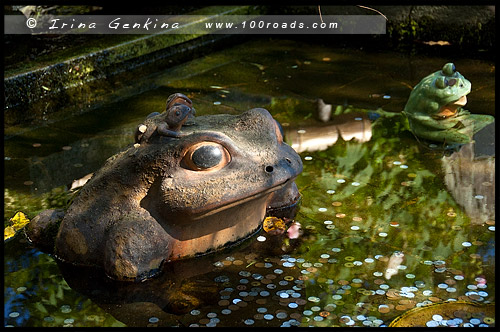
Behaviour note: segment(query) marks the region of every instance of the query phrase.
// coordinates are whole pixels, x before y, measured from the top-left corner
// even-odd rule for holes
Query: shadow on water
[[[108,118],[99,126],[99,116],[89,112],[85,128],[68,135],[63,123],[49,125],[6,141],[6,187],[8,191],[4,219],[8,220],[18,209],[29,213],[52,206],[50,191],[97,170],[104,160],[132,142],[132,130],[147,114],[164,106],[165,98],[172,92],[183,92],[194,101],[198,114],[239,113],[253,107],[266,107],[283,126],[287,142],[300,152],[304,165],[303,173],[295,180],[302,195],[302,204],[293,224],[296,234],[271,235],[265,229],[241,244],[218,253],[168,265],[159,277],[140,283],[117,283],[107,279],[101,271],[59,264],[50,256],[32,248],[20,233],[5,244],[4,280],[5,325],[21,326],[386,326],[395,318],[413,308],[447,300],[470,301],[481,304],[495,302],[494,141],[494,126],[488,127],[476,135],[476,141],[450,154],[419,144],[399,115],[413,85],[422,77],[449,61],[437,58],[406,58],[399,54],[367,54],[357,51],[335,52],[326,48],[282,41],[267,46],[251,43],[180,66],[151,78],[160,87],[109,106],[100,115],[116,116],[116,125]],[[493,115],[494,79],[488,71],[492,64],[464,59],[452,59],[473,85],[467,109]],[[333,105],[331,119],[326,122],[318,122],[318,97]],[[495,324],[482,315],[480,324]],[[39,150],[32,144],[43,142]]]

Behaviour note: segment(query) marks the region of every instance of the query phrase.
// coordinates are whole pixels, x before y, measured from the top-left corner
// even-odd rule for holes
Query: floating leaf
[[[5,241],[13,237],[16,233],[18,231],[27,225],[30,221],[26,216],[24,213],[19,211],[9,221],[10,221],[11,225],[5,228],[4,231],[4,241]]]
[[[11,224],[12,222],[12,227],[13,227],[15,231],[17,231],[21,229],[29,223],[30,221],[27,217],[23,212],[20,211],[16,213],[16,215],[12,218],[10,220]]]
[[[272,234],[283,234],[286,229],[286,227],[285,223],[282,219],[275,217],[266,217],[263,223],[263,228],[265,232]]]
[[[8,239],[9,239],[15,235],[15,231],[13,227],[11,226],[9,226],[5,228],[4,233],[4,241]]]

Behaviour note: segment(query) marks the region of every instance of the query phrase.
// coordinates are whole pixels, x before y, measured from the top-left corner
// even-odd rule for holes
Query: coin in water
[[[385,305],[379,305],[378,310],[381,313],[386,313],[390,312],[391,308],[390,310],[389,306]]]
[[[308,302],[304,299],[298,299],[294,301],[299,305],[303,305],[307,303]]]
[[[227,300],[220,300],[218,303],[219,306],[226,306],[230,304],[231,303]]]
[[[237,306],[242,308],[247,306],[249,304],[245,301],[241,301],[236,304]]]
[[[434,321],[438,321],[438,322],[444,319],[443,318],[441,315],[436,314],[432,316],[432,318]]]
[[[473,318],[469,320],[470,323],[475,325],[479,325],[481,322],[481,320],[476,318]]]
[[[433,320],[426,322],[426,326],[429,327],[435,327],[439,326],[439,323],[436,321]]]
[[[320,298],[314,296],[310,296],[309,298],[308,296],[308,300],[314,303],[319,302],[320,300]]]
[[[276,318],[280,319],[284,319],[288,316],[286,312],[279,312],[277,313],[276,314]]]

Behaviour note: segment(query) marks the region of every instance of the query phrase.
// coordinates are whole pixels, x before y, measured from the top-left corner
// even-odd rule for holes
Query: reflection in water
[[[476,152],[476,145],[483,145],[490,144],[492,138],[494,143],[494,124],[493,124],[484,129],[488,135],[475,136],[476,140],[461,147],[459,151],[442,158],[442,168],[444,172],[446,185],[456,201],[464,208],[474,224],[481,224],[489,220],[495,220],[495,161],[494,152],[490,155]]]
[[[372,136],[371,123],[366,114],[349,113],[336,116],[331,121],[326,124],[314,126],[303,126],[296,128],[285,128],[285,135],[287,140],[294,150],[300,153],[306,151],[319,151],[324,150],[336,143],[340,136],[345,142],[355,138],[360,143],[369,141]]]
[[[304,304],[303,283],[296,268],[295,260],[285,253],[296,248],[298,240],[294,240],[286,234],[272,235],[261,230],[258,239],[215,254],[166,264],[161,275],[142,283],[119,282],[109,279],[98,269],[77,267],[62,263],[58,265],[71,288],[87,296],[96,304],[114,317],[128,326],[240,326],[244,325],[267,326],[270,320],[291,325],[299,325]]]
[[[403,252],[399,251],[395,251],[390,257],[388,261],[384,276],[387,280],[391,279],[391,277],[397,274],[405,256]]]

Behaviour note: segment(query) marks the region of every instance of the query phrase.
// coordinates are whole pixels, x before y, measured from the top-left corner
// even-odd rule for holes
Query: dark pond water
[[[302,196],[301,208],[294,221],[301,225],[298,237],[268,234],[264,229],[240,245],[212,255],[171,265],[164,276],[138,284],[118,284],[102,278],[98,272],[58,265],[54,258],[31,247],[21,232],[4,244],[4,325],[26,326],[387,326],[395,318],[413,308],[448,300],[486,304],[495,302],[495,195],[494,156],[480,152],[494,141],[494,130],[452,154],[420,144],[404,127],[399,115],[380,115],[380,109],[395,114],[403,109],[412,87],[428,74],[453,60],[458,71],[473,83],[467,107],[472,113],[494,114],[494,63],[472,59],[413,56],[399,53],[367,53],[361,50],[344,50],[287,40],[253,41],[221,51],[143,79],[156,88],[103,106],[79,116],[22,133],[5,141],[5,182],[4,225],[18,211],[23,211],[30,219],[43,209],[65,206],[71,182],[98,169],[107,158],[132,143],[134,129],[150,112],[162,110],[168,94],[181,91],[193,100],[198,115],[222,113],[238,114],[253,107],[266,107],[284,127],[287,141],[301,154],[305,169],[296,181]],[[494,326],[494,317],[456,312],[454,317],[436,318],[433,324]],[[325,124],[318,120],[317,98],[333,105],[332,118]]]

